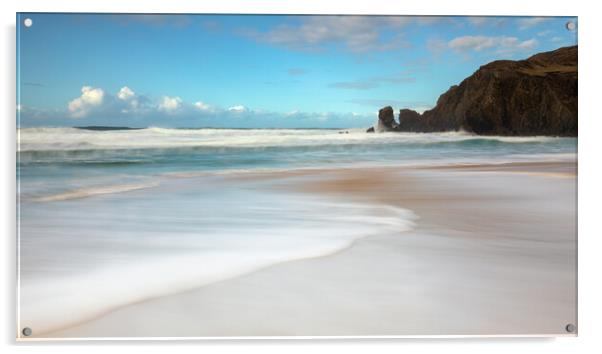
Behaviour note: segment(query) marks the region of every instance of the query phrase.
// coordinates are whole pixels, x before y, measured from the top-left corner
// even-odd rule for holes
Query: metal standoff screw
[[[568,21],[565,25],[566,29],[570,31],[574,31],[576,28],[576,24],[574,22],[570,21]]]
[[[32,333],[32,329],[28,327],[24,327],[26,328],[23,328],[22,333],[24,336],[30,336]]]
[[[574,329],[576,329],[574,324],[570,323],[568,324],[567,324],[565,328],[567,332],[572,333],[576,330]]]

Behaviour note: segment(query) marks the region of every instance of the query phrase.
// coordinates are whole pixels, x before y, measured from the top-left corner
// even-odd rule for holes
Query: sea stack
[[[379,110],[378,118],[378,122],[376,128],[376,132],[382,132],[395,131],[398,129],[398,125],[395,120],[393,108],[391,106],[387,106]]]

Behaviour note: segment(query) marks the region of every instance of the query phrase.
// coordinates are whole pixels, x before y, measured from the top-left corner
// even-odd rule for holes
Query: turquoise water
[[[367,134],[363,130],[217,129],[172,129],[152,128],[137,130],[97,131],[69,128],[26,128],[20,130],[19,170],[22,196],[29,197],[97,185],[131,183],[148,183],[151,178],[165,174],[185,172],[216,172],[346,166],[513,161],[560,157],[575,154],[577,140],[573,138],[537,137],[482,137],[459,133],[420,134],[404,133]]]

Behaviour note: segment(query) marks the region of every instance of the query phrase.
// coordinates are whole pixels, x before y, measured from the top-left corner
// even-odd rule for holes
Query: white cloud
[[[202,101],[185,102],[181,97],[168,95],[152,98],[138,94],[132,89],[127,86],[123,86],[114,92],[107,92],[99,88],[83,86],[81,96],[69,102],[69,110],[64,109],[52,111],[20,106],[20,114],[27,119],[48,119],[49,125],[56,121],[60,124],[70,124],[65,113],[70,113],[71,118],[78,118],[85,117],[92,124],[100,123],[110,125],[144,125],[148,126],[166,124],[170,124],[174,126],[189,126],[257,127],[265,126],[278,127],[325,127],[360,126],[372,124],[373,115],[358,113],[305,112],[296,109],[291,111],[276,111],[253,109],[241,104],[223,107],[218,106]],[[399,77],[395,75],[371,78],[386,83],[395,83],[401,80],[405,80],[399,72]],[[130,108],[133,101],[139,102],[136,110]]]
[[[135,93],[129,88],[126,86],[125,86],[121,88],[117,95],[118,98],[122,100],[126,101],[134,97],[135,97]]]
[[[545,31],[541,31],[536,34],[539,36],[540,36],[544,37],[549,35],[555,32],[551,30],[543,30]]]
[[[471,16],[467,19],[473,26],[478,27],[502,27],[506,25],[507,21],[507,17],[487,16]]]
[[[193,104],[195,108],[201,111],[208,111],[212,110],[212,107],[209,105],[201,101],[198,101]]]
[[[240,113],[248,111],[248,108],[242,105],[236,105],[231,107],[230,108],[229,106],[228,111],[238,113]]]
[[[530,50],[536,47],[538,43],[536,39],[532,38],[534,39],[531,39],[516,43],[516,45],[510,43],[510,47],[514,47],[523,50]]]
[[[448,43],[449,47],[455,50],[462,51],[466,51],[470,50],[479,51],[490,48],[494,46],[494,37],[480,36],[463,36],[452,39]]]
[[[122,112],[125,113],[136,111],[139,107],[139,100],[135,92],[128,87],[124,85],[117,94],[117,98],[122,101],[123,101],[127,104],[127,108],[122,109]]]
[[[180,109],[182,105],[183,100],[179,97],[175,97],[163,96],[160,101],[158,106],[158,110],[170,114],[174,113]]]
[[[373,123],[374,115],[350,112],[344,113],[320,112],[308,112],[296,110],[286,112],[252,109],[240,104],[227,108],[212,105],[199,101],[188,103],[176,96],[164,96],[157,99],[151,99],[143,95],[138,95],[131,89],[121,89],[116,92],[110,93],[98,88],[83,86],[81,96],[69,102],[69,109],[42,109],[20,105],[16,108],[20,110],[21,119],[28,124],[43,119],[50,125],[69,125],[73,124],[68,117],[75,118],[85,117],[90,124],[150,126],[167,124],[177,127],[206,126],[216,126],[236,128],[277,127],[287,128],[336,127],[361,127],[368,126]],[[135,111],[125,109],[133,99],[140,100],[139,108]],[[165,113],[177,113],[177,119],[173,119]]]
[[[276,45],[280,45],[299,50],[316,50],[323,49],[323,45],[329,43],[342,45],[351,52],[360,53],[372,51],[379,51],[392,50],[409,46],[408,42],[398,30],[402,28],[413,20],[409,17],[385,17],[353,16],[308,16],[303,18],[299,24],[282,24],[266,32],[249,31],[245,33],[260,41]],[[398,32],[386,38],[380,34],[383,29]]]
[[[522,18],[517,21],[519,29],[522,30],[528,29],[549,20],[549,18],[541,17],[529,17],[527,18]]]
[[[70,115],[74,118],[81,118],[86,116],[92,109],[101,105],[103,101],[105,94],[103,90],[99,88],[94,88],[90,86],[83,86],[81,90],[82,93],[80,97],[74,99],[68,103],[68,108]]]
[[[453,39],[448,42],[448,47],[458,52],[469,53],[467,52],[474,51],[479,52],[484,50],[493,49],[499,53],[509,53],[524,50],[529,50],[535,48],[538,43],[535,39],[531,39],[522,41],[515,37],[499,36],[495,37],[483,36],[462,36]]]

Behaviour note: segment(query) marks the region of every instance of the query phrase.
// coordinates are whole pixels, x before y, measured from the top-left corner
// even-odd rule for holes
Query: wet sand
[[[362,238],[349,248],[330,256],[280,263],[246,275],[201,287],[195,290],[128,305],[80,325],[44,335],[50,337],[113,337],[290,336],[457,335],[519,334],[542,335],[566,334],[565,326],[576,321],[576,164],[564,162],[488,165],[433,166],[420,168],[400,167],[315,170],[279,173],[261,173],[239,177],[227,177],[224,183],[243,183],[245,178],[263,180],[273,188],[289,193],[315,193],[362,202],[400,206],[413,211],[419,218],[413,231]]]

